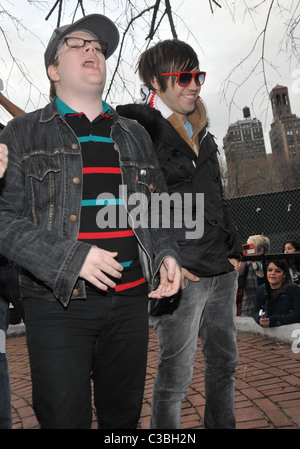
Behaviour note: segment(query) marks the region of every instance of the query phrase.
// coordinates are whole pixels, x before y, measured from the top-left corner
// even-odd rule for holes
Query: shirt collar
[[[57,97],[56,96],[56,100],[57,108],[64,118],[66,114],[75,114],[79,112],[80,111],[76,111],[71,108],[59,98]],[[106,102],[102,100],[103,108],[102,114],[103,114],[107,113],[112,116],[113,114],[110,107]]]

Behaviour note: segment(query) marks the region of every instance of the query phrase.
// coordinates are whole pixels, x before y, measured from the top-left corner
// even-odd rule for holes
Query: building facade
[[[243,112],[244,118],[230,125],[223,140],[223,146],[226,160],[227,170],[227,175],[226,190],[227,196],[239,196],[259,193],[264,187],[265,180],[261,177],[267,163],[267,156],[266,152],[262,125],[260,121],[255,118],[251,119],[249,107],[244,107]]]

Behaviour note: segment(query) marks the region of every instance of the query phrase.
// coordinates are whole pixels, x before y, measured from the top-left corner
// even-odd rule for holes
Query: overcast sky
[[[201,95],[207,105],[211,132],[217,137],[220,150],[229,124],[243,118],[242,108],[249,105],[251,112],[251,116],[260,119],[263,124],[266,148],[270,152],[269,133],[272,114],[260,63],[262,38],[257,42],[257,46],[250,58],[231,74],[229,84],[224,92],[223,84],[231,72],[252,50],[256,39],[265,25],[269,1],[247,0],[248,5],[262,3],[257,13],[244,15],[244,1],[237,0],[238,7],[234,10],[225,5],[233,5],[233,0],[220,1],[224,8],[217,8],[214,15],[211,14],[207,0],[171,0],[172,7],[178,16],[176,23],[179,38],[186,41],[196,49],[200,60],[200,68],[207,72],[206,82],[201,91]],[[31,86],[18,69],[17,63],[13,63],[4,43],[3,35],[0,35],[0,78],[4,80],[5,93],[13,102],[28,112],[46,104],[48,97],[48,83],[43,61],[44,49],[56,25],[57,13],[53,14],[49,20],[44,19],[55,1],[42,2],[39,9],[24,0],[15,0],[14,5],[8,0],[1,0],[0,13],[0,26],[9,38],[11,50],[19,64],[25,64],[33,85]],[[265,46],[266,70],[269,92],[276,84],[288,86],[292,112],[300,116],[300,70],[294,61],[289,60],[290,53],[281,42],[285,34],[288,11],[282,15],[275,7],[270,17]],[[112,20],[120,22],[125,29],[125,19],[121,17],[120,0],[109,0],[110,9],[103,10],[102,1],[85,0],[86,14],[97,12],[101,13],[105,12]],[[6,10],[18,17],[29,31],[17,30],[11,21],[1,13],[1,9]],[[129,88],[133,96],[138,97],[139,81],[130,68],[125,66],[133,81]],[[116,104],[131,101],[129,95],[119,90],[118,98],[107,100]],[[145,23],[136,26],[135,32],[141,36],[140,45],[142,51],[145,47],[145,41],[140,28],[146,27]],[[171,38],[168,23],[164,21],[160,39]],[[286,8],[299,9],[299,2],[292,0],[281,0]],[[11,117],[0,106],[0,121],[5,124]],[[71,22],[71,6],[64,11],[63,24]],[[112,73],[117,60],[112,56],[108,61],[108,73]],[[132,48],[127,43],[127,56],[130,60]],[[233,105],[232,97],[239,84],[243,84],[236,92]],[[257,68],[247,81],[249,74],[258,63]],[[76,4],[77,0],[69,0],[67,4]],[[139,7],[143,2],[137,1]]]

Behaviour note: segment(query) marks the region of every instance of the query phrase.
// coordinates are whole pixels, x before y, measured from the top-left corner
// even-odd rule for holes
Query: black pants
[[[93,382],[94,400],[99,427],[107,429],[124,429],[136,428],[142,405],[146,370],[148,335],[147,299],[144,295],[133,297],[111,296],[90,297],[86,300],[72,300],[66,310],[60,303],[41,299],[25,299],[27,341],[31,368],[33,392],[33,406],[38,420],[42,428],[62,429],[91,428],[92,414],[91,378]]]
[[[10,302],[15,304],[21,309],[21,302],[19,286],[19,268],[11,263],[8,262],[3,264],[0,263],[0,429],[9,429],[12,425],[11,400],[9,375],[6,351],[6,332],[8,328],[10,315],[9,304]],[[3,260],[3,256],[1,256],[1,263]],[[19,314],[19,321],[21,317]]]

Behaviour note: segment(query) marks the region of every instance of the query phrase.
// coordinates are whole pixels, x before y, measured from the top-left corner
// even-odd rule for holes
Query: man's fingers
[[[180,286],[181,276],[180,268],[175,259],[168,257],[163,262],[160,268],[160,283],[156,290],[149,293],[148,298],[160,298],[174,296],[178,291]]]
[[[90,276],[89,279],[85,279],[97,288],[103,291],[107,291],[108,287],[113,288],[114,288],[116,284],[113,281],[109,280],[105,283],[102,282],[97,278],[93,276]]]
[[[7,167],[8,161],[8,150],[6,145],[4,144],[0,144],[0,178],[2,178],[4,174]]]
[[[80,272],[79,276],[85,279],[90,282],[98,288],[105,290],[109,287],[114,288],[116,283],[107,276],[112,276],[113,278],[120,279],[122,275],[123,266],[116,261],[115,258],[119,254],[116,252],[112,252],[106,251],[96,247],[92,247],[88,254]]]

